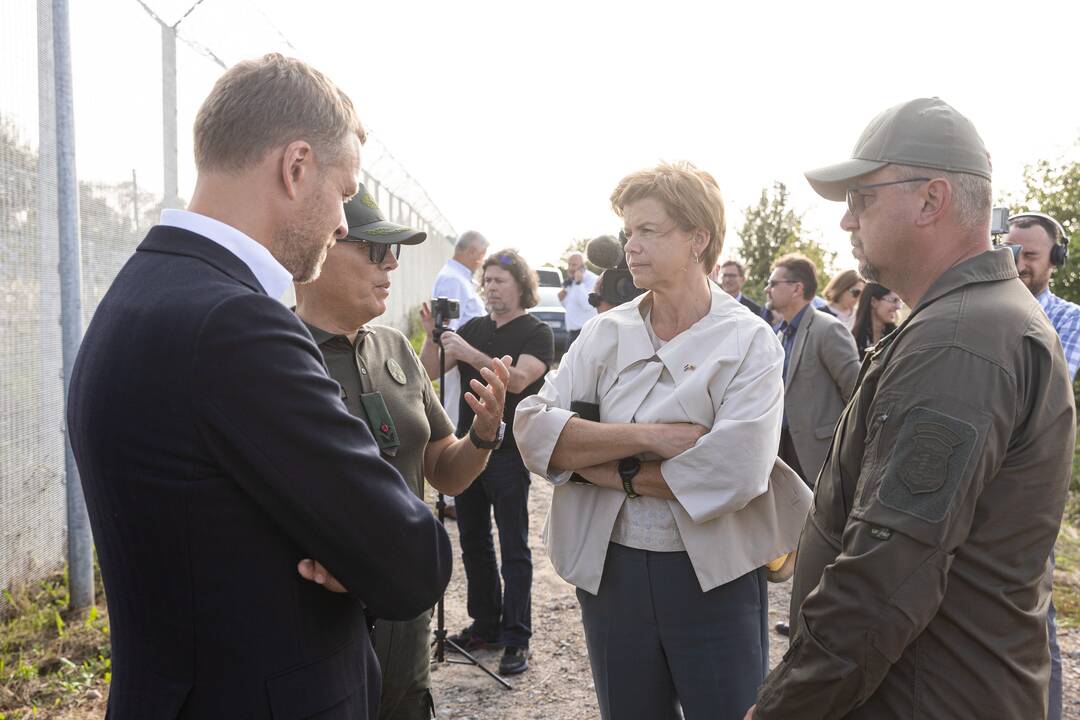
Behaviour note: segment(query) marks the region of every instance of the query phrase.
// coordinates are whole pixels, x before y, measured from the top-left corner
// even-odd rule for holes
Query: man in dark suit
[[[741,290],[746,282],[745,272],[742,264],[734,260],[728,260],[715,267],[713,279],[718,282],[723,289],[757,316],[763,316],[762,307],[742,294]]]
[[[232,67],[216,84],[195,120],[195,151],[199,177],[189,211],[167,210],[117,277],[89,327],[74,370],[68,405],[69,436],[78,462],[108,597],[112,631],[112,679],[109,718],[374,718],[379,696],[379,674],[367,628],[375,618],[412,619],[435,603],[450,578],[451,557],[447,534],[381,455],[366,425],[348,413],[308,331],[278,299],[289,283],[315,279],[329,247],[347,232],[341,203],[358,190],[359,150],[365,135],[349,99],[326,78],[300,61],[272,55]]]

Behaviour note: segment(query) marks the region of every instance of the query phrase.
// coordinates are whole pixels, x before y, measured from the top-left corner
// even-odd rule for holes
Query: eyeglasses
[[[856,299],[860,297],[862,293],[862,289],[854,287],[849,289],[850,294],[851,293],[852,297]]]
[[[865,203],[861,199],[863,196],[860,191],[871,189],[914,182],[929,182],[931,178],[915,178],[872,184],[851,188],[846,191],[846,199],[849,212],[854,216],[862,213],[865,209]]]
[[[603,300],[601,294],[594,292],[590,292],[588,295],[588,304],[594,308],[598,308]]]
[[[392,244],[382,243],[362,242],[361,245],[366,245],[369,253],[369,258],[372,264],[381,265],[385,260],[388,251],[393,247],[393,254],[396,259],[400,259],[401,255],[402,244],[398,243]]]
[[[779,284],[791,284],[803,282],[798,280],[770,280],[765,283],[765,288],[772,288]]]
[[[880,299],[886,303],[899,306],[903,304],[902,300],[896,296],[885,296]]]

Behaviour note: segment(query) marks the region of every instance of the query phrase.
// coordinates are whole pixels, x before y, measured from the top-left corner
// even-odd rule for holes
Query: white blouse
[[[640,496],[632,501],[624,503],[617,517],[612,533],[611,541],[632,548],[657,552],[677,552],[685,550],[673,513],[666,499],[654,497]],[[655,417],[657,405],[664,402],[675,389],[674,379],[665,368],[650,392],[644,400],[635,417]],[[646,312],[644,324],[654,351],[659,351],[666,343],[655,334],[651,325],[651,312]],[[644,454],[642,460],[656,460],[661,458]]]
[[[526,467],[556,485],[545,529],[545,542],[555,569],[564,579],[594,594],[598,591],[606,554],[616,520],[627,499],[623,491],[567,482],[571,473],[549,471],[549,460],[563,428],[574,414],[569,409],[572,400],[599,403],[602,422],[691,422],[712,428],[692,449],[661,463],[661,472],[677,500],[667,502],[703,591],[722,585],[794,549],[810,505],[811,492],[793,471],[776,458],[783,404],[783,349],[767,324],[716,286],[708,315],[655,351],[642,317],[652,298],[650,292],[589,321],[555,373],[550,374],[539,394],[522,400],[515,415],[515,437]],[[643,417],[642,406],[666,369],[674,381],[674,388]]]

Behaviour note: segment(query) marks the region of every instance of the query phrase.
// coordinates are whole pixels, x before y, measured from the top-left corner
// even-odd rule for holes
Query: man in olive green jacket
[[[1050,586],[1048,560],[1063,512],[1075,435],[1075,407],[1064,356],[1046,315],[1019,281],[1010,251],[990,250],[990,160],[972,124],[939,98],[915,100],[884,111],[865,130],[850,161],[806,174],[817,193],[849,204],[841,224],[850,234],[862,276],[890,287],[914,310],[908,320],[866,357],[853,398],[841,417],[800,542],[792,596],[792,644],[782,663],[768,676],[748,717],[763,719],[854,718],[969,718],[1013,720],[1045,717],[1049,671],[1046,618]]]

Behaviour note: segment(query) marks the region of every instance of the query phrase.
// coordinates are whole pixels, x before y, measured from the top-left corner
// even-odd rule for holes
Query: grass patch
[[[59,574],[17,592],[4,591],[0,600],[0,720],[21,720],[50,717],[87,702],[100,702],[106,693],[110,677],[109,622],[100,585],[96,591],[101,602],[86,613],[68,612],[67,576]]]
[[[1080,532],[1070,523],[1064,520],[1056,544],[1056,565],[1054,577],[1054,602],[1057,612],[1059,626],[1071,628],[1080,627]],[[1077,502],[1074,495],[1070,500],[1070,504]]]

